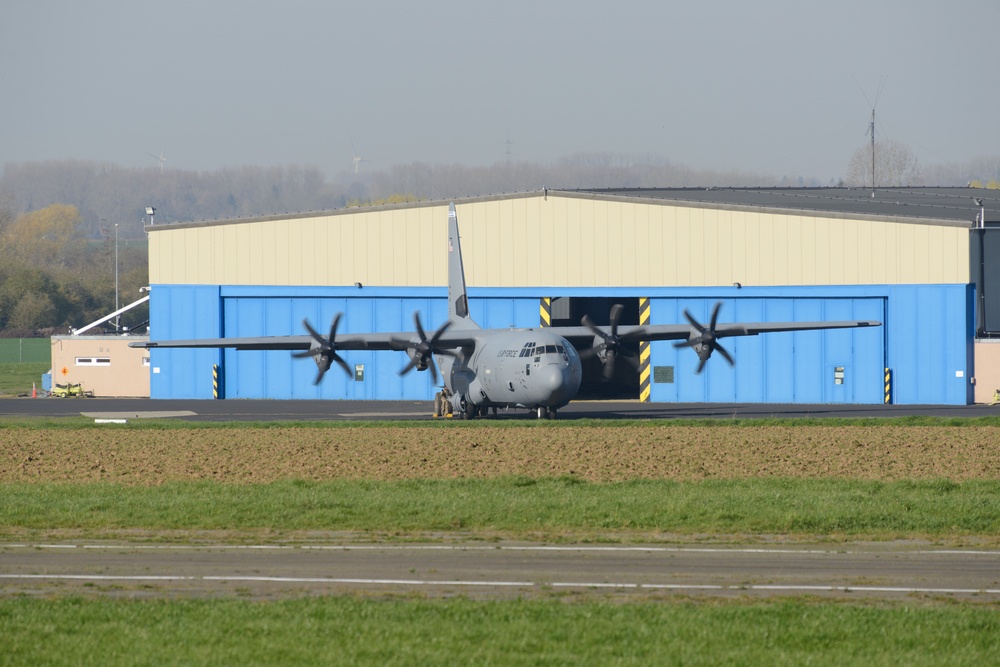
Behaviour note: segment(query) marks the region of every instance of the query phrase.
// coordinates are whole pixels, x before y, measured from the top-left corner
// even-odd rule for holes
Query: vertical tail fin
[[[449,204],[448,237],[448,283],[449,321],[456,322],[463,320],[469,320],[469,311],[461,249],[456,210],[454,203]]]

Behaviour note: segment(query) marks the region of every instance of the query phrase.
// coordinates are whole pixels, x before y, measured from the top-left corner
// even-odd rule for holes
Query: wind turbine
[[[165,155],[165,148],[159,156],[147,152],[147,156],[148,155],[159,161],[161,170],[161,174],[163,173],[164,165],[166,160]]]
[[[352,149],[352,161],[354,174],[358,175],[359,171],[360,164],[363,160],[363,158],[357,154],[352,140],[350,140]]]

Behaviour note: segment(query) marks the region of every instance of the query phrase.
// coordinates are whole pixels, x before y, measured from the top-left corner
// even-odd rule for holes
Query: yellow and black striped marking
[[[640,402],[650,402],[651,378],[650,353],[650,345],[649,341],[640,341],[639,355],[640,357],[639,374],[640,382]],[[639,314],[640,312],[639,321],[641,326],[646,326],[650,324],[650,302],[649,298],[640,298]]]
[[[892,404],[892,370],[889,368],[885,368],[884,379],[884,404]]]
[[[543,327],[550,327],[552,318],[551,313],[551,305],[552,299],[549,297],[544,297],[540,299],[540,325]]]
[[[219,368],[217,364],[213,364],[212,371],[213,395],[213,399],[219,399],[219,389],[218,372]]]

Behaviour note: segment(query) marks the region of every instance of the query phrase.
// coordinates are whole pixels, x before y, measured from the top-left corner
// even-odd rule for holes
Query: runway
[[[950,550],[905,542],[888,544],[807,545],[754,547],[541,545],[537,544],[428,544],[174,545],[107,543],[0,544],[0,595],[40,595],[84,593],[134,597],[231,596],[271,598],[284,596],[349,593],[379,595],[390,594],[457,595],[485,598],[571,594],[576,596],[649,595],[743,596],[803,595],[897,599],[916,596],[1000,602],[1000,551]]]
[[[337,420],[432,420],[433,405],[428,401],[247,400],[159,400],[155,399],[81,398],[0,399],[0,418],[40,418],[85,416],[96,419],[119,419],[174,418],[189,421],[314,421]],[[932,416],[961,418],[1000,415],[1000,406],[976,405],[938,405],[756,404],[721,403],[700,404],[644,403],[633,401],[574,401],[559,411],[559,420],[600,419],[726,419]],[[497,419],[533,420],[533,414],[525,410],[500,411]]]

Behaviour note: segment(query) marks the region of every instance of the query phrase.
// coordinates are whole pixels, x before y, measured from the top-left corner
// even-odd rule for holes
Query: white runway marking
[[[225,582],[245,582],[302,584],[421,586],[545,588],[563,588],[658,590],[682,591],[686,590],[784,592],[835,592],[956,595],[1000,595],[1000,589],[866,586],[736,584],[732,585],[723,585],[688,583],[684,584],[650,584],[623,582],[553,582],[387,579],[261,576],[234,575],[230,576],[138,575],[57,574],[0,574],[0,579],[15,580],[58,580],[132,582],[202,581]]]

